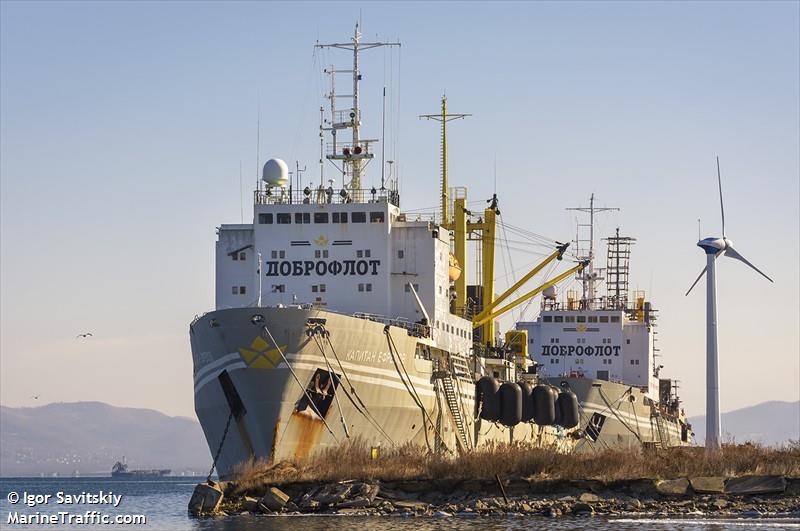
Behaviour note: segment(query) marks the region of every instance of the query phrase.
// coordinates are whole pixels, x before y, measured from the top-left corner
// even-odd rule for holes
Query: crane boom
[[[502,294],[484,308],[474,319],[479,320],[488,315],[501,303],[520,288],[526,282],[547,265],[555,259],[561,260],[565,251],[569,247],[569,243],[561,244],[547,257]]]
[[[522,303],[541,292],[545,289],[556,284],[567,277],[576,272],[580,272],[589,264],[588,260],[581,262],[575,266],[551,280],[546,282],[533,290],[523,295],[512,302],[493,312],[487,315],[476,317],[473,321],[473,328],[477,328],[489,321],[508,311]]]

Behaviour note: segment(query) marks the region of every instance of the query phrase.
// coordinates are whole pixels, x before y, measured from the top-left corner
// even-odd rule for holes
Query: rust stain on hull
[[[275,452],[276,446],[278,442],[278,435],[279,427],[281,423],[281,419],[282,418],[278,417],[275,424],[273,431],[273,436],[270,450],[269,459],[270,464],[275,462]]]
[[[318,443],[324,428],[324,423],[316,415],[294,412],[291,416],[284,441],[293,441],[294,445],[293,454],[296,459],[301,460],[308,458]]]

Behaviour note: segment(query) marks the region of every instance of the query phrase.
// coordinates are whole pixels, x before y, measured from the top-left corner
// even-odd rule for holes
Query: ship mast
[[[591,308],[596,297],[595,281],[600,279],[597,272],[595,271],[593,262],[594,256],[594,250],[593,246],[594,236],[594,217],[595,213],[610,211],[619,211],[619,208],[603,207],[594,207],[594,194],[592,193],[590,197],[590,203],[589,207],[580,207],[568,208],[565,210],[583,212],[589,214],[590,221],[588,225],[589,230],[588,251],[587,255],[576,257],[580,260],[589,260],[588,266],[576,275],[576,279],[581,281],[583,289],[582,300],[588,309]],[[576,251],[580,254],[580,241],[576,235]],[[588,226],[579,224],[579,228]]]
[[[424,118],[441,122],[441,225],[450,230],[449,197],[447,165],[447,122],[457,119],[461,119],[472,115],[471,114],[457,113],[447,113],[447,100],[446,95],[443,95],[441,101],[441,114],[432,114],[420,115],[420,118]]]
[[[353,52],[353,67],[352,71],[331,69],[325,71],[331,75],[331,92],[328,96],[331,100],[331,127],[325,129],[330,130],[333,138],[333,150],[326,156],[330,160],[341,160],[347,169],[343,172],[351,177],[349,189],[358,195],[354,198],[358,201],[361,191],[361,179],[364,167],[364,160],[374,158],[373,154],[369,152],[369,144],[376,140],[363,140],[360,136],[361,117],[359,103],[359,85],[362,76],[359,70],[359,53],[368,49],[385,46],[400,46],[400,42],[361,42],[361,34],[357,22],[351,42],[324,44],[317,43],[314,48],[335,48]],[[347,116],[342,113],[337,113],[335,104],[334,77],[336,73],[352,73],[352,79],[353,87],[351,95],[342,95],[337,97],[352,97],[352,106]],[[339,129],[352,128],[352,145],[344,145],[340,153],[337,148],[336,134]]]

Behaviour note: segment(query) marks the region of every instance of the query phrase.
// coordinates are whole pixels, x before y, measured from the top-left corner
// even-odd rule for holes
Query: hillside
[[[55,403],[33,408],[15,408],[0,406],[0,475],[5,476],[51,474],[69,475],[76,471],[82,474],[109,473],[113,463],[125,456],[131,468],[170,468],[175,473],[207,470],[210,465],[210,455],[200,425],[196,420],[184,417],[170,417],[154,410],[116,407],[100,402],[78,402],[74,403]]]
[[[733,440],[738,443],[751,442],[759,442],[766,445],[775,445],[784,444],[791,440],[800,440],[800,401],[794,402],[771,401],[721,414],[723,441]],[[704,444],[705,436],[705,416],[689,417],[698,444]]]

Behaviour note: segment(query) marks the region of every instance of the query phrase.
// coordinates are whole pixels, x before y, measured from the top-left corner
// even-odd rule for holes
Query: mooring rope
[[[320,418],[324,425],[336,442],[338,442],[338,440],[322,414],[312,400],[306,389],[302,384],[291,366],[291,365],[280,348],[266,325],[262,327],[268,335],[273,344],[283,360],[286,364],[295,380],[302,390],[309,403]]]
[[[334,388],[333,395],[337,405],[339,411],[340,417],[340,421],[343,427],[346,438],[350,438],[349,430],[348,430],[341,404],[339,400],[337,390],[335,386]],[[331,382],[334,382],[334,375],[333,370],[324,351],[319,342],[315,336],[315,341],[319,349],[323,356],[329,375]]]
[[[330,339],[330,333],[322,326],[322,334],[324,339],[326,339],[333,355],[347,383],[350,387],[351,396],[348,394],[346,389],[343,389],[346,395],[356,409],[394,446],[397,445],[371,413],[358,394],[348,374],[339,358],[334,346]],[[352,395],[358,402],[357,405],[353,399]]]
[[[384,326],[384,332],[386,336],[393,362],[402,382],[412,399],[422,412],[424,428],[426,420],[431,426],[440,440],[444,440],[441,434],[430,417],[421,400],[406,369],[401,357],[399,355],[395,356],[396,347],[389,331],[389,325]],[[425,432],[426,444],[430,450],[430,444],[427,433],[426,427]],[[449,452],[449,448],[442,442],[442,446]],[[404,372],[408,380],[408,384],[403,377]],[[400,366],[397,365],[399,360]],[[402,367],[402,374],[400,368]]]

